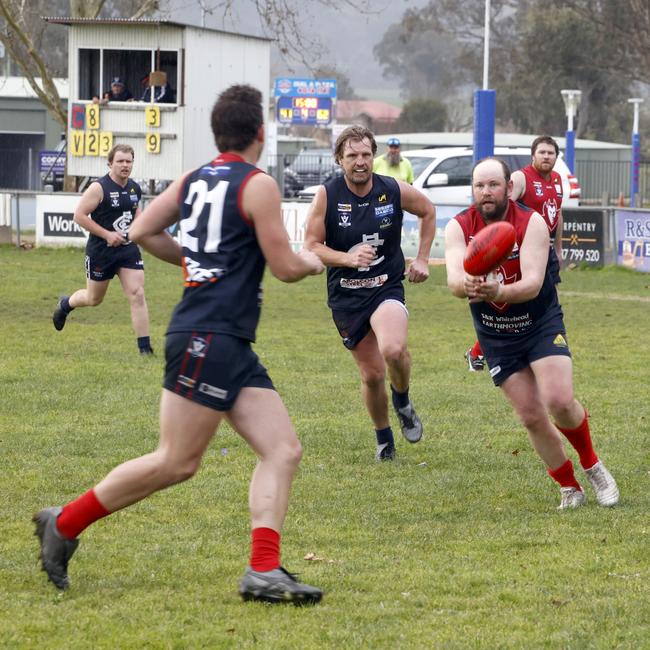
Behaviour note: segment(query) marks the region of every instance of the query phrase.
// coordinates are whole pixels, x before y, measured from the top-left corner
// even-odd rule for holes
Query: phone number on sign
[[[600,251],[596,249],[562,249],[562,259],[575,262],[585,261],[586,262],[600,262]]]

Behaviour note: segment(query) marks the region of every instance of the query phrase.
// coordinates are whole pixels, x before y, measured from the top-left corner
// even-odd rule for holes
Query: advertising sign
[[[87,233],[76,224],[73,219],[74,210],[81,197],[77,194],[71,194],[57,193],[55,194],[42,194],[36,195],[36,245],[41,246],[85,246]]]
[[[615,215],[617,250],[617,263],[625,267],[645,272],[650,272],[650,212],[635,212],[623,210],[616,210]]]
[[[42,173],[52,172],[58,174],[63,174],[65,171],[66,156],[65,152],[45,150],[39,151],[39,172]]]
[[[563,228],[561,235],[562,241],[562,258],[564,264],[581,264],[598,267],[604,266],[604,222],[606,214],[604,210],[575,210],[562,208]],[[561,236],[558,232],[555,236]]]
[[[337,79],[290,78],[275,78],[274,91],[276,97],[317,97],[334,99],[337,95]]]

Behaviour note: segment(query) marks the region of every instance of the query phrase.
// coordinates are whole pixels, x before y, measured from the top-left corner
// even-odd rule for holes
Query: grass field
[[[288,287],[268,277],[257,351],[289,408],[305,449],[283,537],[283,564],[326,592],[324,602],[313,608],[276,607],[240,602],[236,586],[248,558],[247,486],[255,459],[244,443],[225,427],[214,440],[197,477],[89,527],[70,566],[71,589],[59,594],[39,570],[30,514],[43,506],[61,504],[89,488],[116,464],[156,447],[164,329],[181,289],[177,270],[147,256],[146,284],[156,358],[142,360],[137,353],[126,304],[116,280],[102,306],[73,312],[63,333],[53,329],[50,316],[58,296],[83,283],[83,253],[78,250],[21,250],[0,246],[0,459],[0,647],[5,648],[630,648],[650,648],[650,412],[648,362],[650,346],[650,276],[614,269],[565,271],[561,295],[576,366],[576,393],[590,410],[595,445],[621,486],[621,504],[614,509],[600,509],[587,485],[588,505],[573,512],[556,512],[560,497],[503,398],[485,373],[467,373],[461,354],[474,338],[467,306],[447,293],[443,266],[434,268],[427,284],[407,287],[414,366],[411,394],[425,425],[425,440],[413,446],[400,439],[395,463],[374,463],[374,436],[360,398],[356,367],[341,345],[325,304],[323,276]]]

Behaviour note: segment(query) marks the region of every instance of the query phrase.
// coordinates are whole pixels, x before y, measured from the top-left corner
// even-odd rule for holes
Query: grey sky
[[[358,89],[369,90],[374,89],[386,91],[396,87],[395,82],[383,79],[380,67],[373,54],[373,49],[391,24],[398,22],[406,9],[425,6],[430,0],[376,0],[372,5],[372,13],[364,15],[347,6],[337,11],[307,0],[295,1],[295,6],[304,6],[302,21],[307,37],[317,36],[323,46],[323,55],[314,57],[313,64],[333,65],[349,76],[353,86]],[[260,21],[250,0],[236,0],[233,12],[224,17],[222,9],[216,8],[210,13],[205,14],[205,26],[261,35]],[[200,5],[211,8],[219,4],[217,0],[204,0],[200,3],[195,0],[169,0],[174,8],[169,18],[201,25],[202,15]],[[272,69],[274,74],[288,74],[291,70],[275,55]],[[297,67],[296,74],[304,73]],[[318,27],[317,33],[313,33],[314,26]]]

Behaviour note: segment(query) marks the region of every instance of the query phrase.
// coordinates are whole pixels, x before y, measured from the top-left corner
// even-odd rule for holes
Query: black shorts
[[[165,351],[166,365],[163,387],[190,400],[218,411],[230,411],[243,387],[253,387],[275,389],[266,369],[262,366],[249,341],[226,334],[193,332],[180,332],[167,334]]]
[[[115,247],[111,247],[105,246],[107,250],[87,249],[85,260],[86,277],[91,280],[99,282],[112,279],[116,274],[120,268],[125,268],[139,270],[144,270],[144,263],[142,259],[140,251],[137,245],[131,244]]]
[[[527,367],[534,361],[551,356],[571,356],[564,325],[562,318],[555,318],[536,332],[528,335],[521,335],[505,339],[501,338],[495,346],[495,338],[479,336],[479,341],[493,381],[496,386],[500,386],[509,376]]]
[[[403,291],[401,292],[388,292],[379,296],[364,309],[359,311],[354,311],[332,310],[332,317],[335,324],[342,339],[343,345],[350,350],[354,349],[368,333],[371,329],[370,320],[372,315],[380,305],[384,302],[393,300],[399,302],[404,308],[407,314]]]

